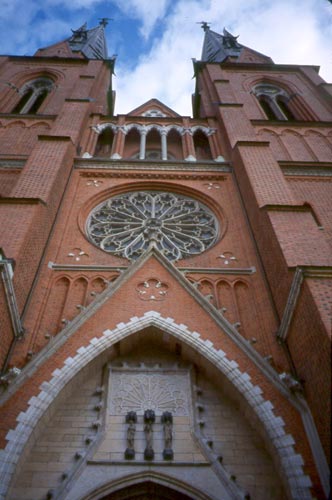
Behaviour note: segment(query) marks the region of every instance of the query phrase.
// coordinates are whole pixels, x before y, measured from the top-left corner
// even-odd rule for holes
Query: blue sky
[[[117,54],[114,84],[117,95],[115,113],[126,113],[154,96],[179,113],[191,115],[191,95],[194,88],[192,64],[191,58],[200,59],[203,37],[203,32],[197,22],[209,21],[212,29],[220,33],[224,27],[239,37],[239,42],[272,57],[276,63],[317,65],[321,67],[320,74],[325,80],[332,82],[332,4],[325,0],[214,0],[69,0],[0,0],[0,50],[1,54],[32,55],[37,49],[69,37],[72,29],[76,29],[86,21],[89,28],[97,25],[101,17],[113,18],[106,29],[110,56]]]

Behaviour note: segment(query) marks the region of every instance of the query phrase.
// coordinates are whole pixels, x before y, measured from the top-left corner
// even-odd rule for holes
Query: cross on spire
[[[112,18],[102,17],[104,18],[99,18],[99,24],[104,27],[106,27],[108,24],[108,22],[113,20],[113,18]]]
[[[203,21],[199,22],[197,22],[197,24],[201,24],[202,29],[206,32],[207,31],[210,29],[210,25],[211,23]]]

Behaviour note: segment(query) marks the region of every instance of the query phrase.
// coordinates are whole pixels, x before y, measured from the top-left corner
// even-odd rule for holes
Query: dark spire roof
[[[98,26],[89,30],[88,31],[86,23],[76,30],[72,30],[72,36],[67,40],[72,51],[75,52],[81,52],[87,59],[107,59],[107,48],[104,29],[107,24],[107,19],[103,18]]]
[[[242,50],[244,47],[237,42],[237,38],[224,29],[223,31],[223,35],[218,34],[210,29],[208,23],[202,21],[202,27],[205,32],[205,36],[204,40],[202,53],[201,60],[207,62],[222,62],[229,57],[239,57]]]

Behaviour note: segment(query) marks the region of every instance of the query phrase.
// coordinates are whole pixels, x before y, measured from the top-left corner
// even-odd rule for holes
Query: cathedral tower
[[[1,293],[0,498],[4,500],[180,499],[325,499],[329,493],[328,464],[330,436],[330,348],[332,285],[331,177],[332,173],[331,90],[312,66],[278,65],[264,55],[240,44],[230,32],[216,33],[205,22],[202,58],[194,63],[196,86],[193,98],[193,117],[181,116],[154,97],[126,115],[115,115],[112,77],[115,61],[107,56],[104,19],[96,28],[79,27],[68,39],[37,51],[33,57],[2,56],[1,61],[0,239]]]

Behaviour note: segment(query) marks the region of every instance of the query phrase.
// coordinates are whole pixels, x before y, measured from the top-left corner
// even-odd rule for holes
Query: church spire
[[[200,23],[202,28],[204,31],[204,39],[201,60],[201,62],[216,63],[230,62],[247,63],[273,63],[272,59],[269,57],[241,44],[237,41],[238,37],[233,35],[224,28],[222,35],[210,29],[209,23],[204,21]]]
[[[223,35],[217,33],[211,30],[208,22],[202,22],[202,27],[205,33],[201,60],[207,62],[221,62],[225,61],[229,57],[239,57],[241,53],[243,46],[237,42],[237,37],[234,36],[225,29],[223,31]]]
[[[55,44],[38,50],[35,54],[35,56],[53,57],[76,57],[81,58],[106,60],[108,58],[107,51],[107,47],[105,35],[105,28],[108,23],[109,18],[101,18],[99,25],[91,29],[87,29],[87,23],[85,23],[80,27],[78,29],[72,30],[72,35],[68,38]]]
[[[70,47],[73,52],[81,52],[87,59],[107,59],[107,48],[104,29],[106,27],[108,19],[103,17],[97,27],[88,30],[86,23],[76,30],[72,30],[72,36],[68,40]]]

